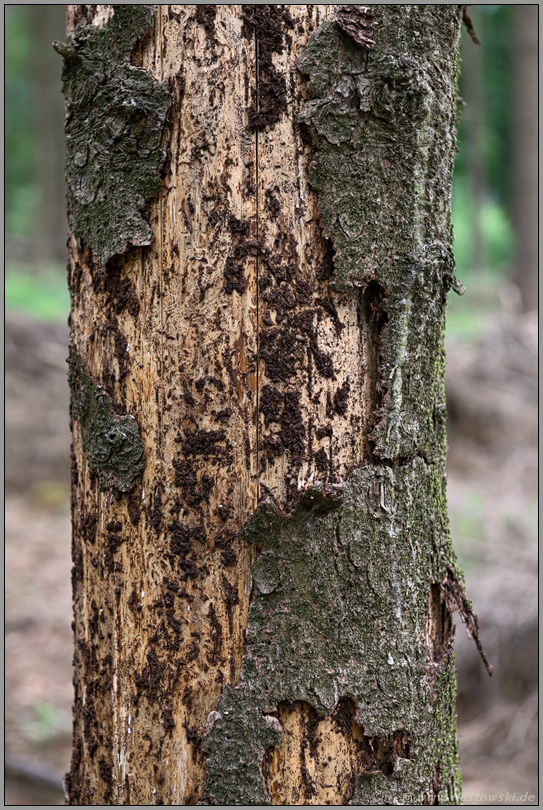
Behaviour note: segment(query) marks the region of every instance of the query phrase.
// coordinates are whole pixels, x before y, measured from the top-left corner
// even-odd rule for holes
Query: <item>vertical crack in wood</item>
[[[162,6],[160,3],[158,6],[158,26],[159,30],[158,39],[159,46],[160,66],[160,82],[164,81],[164,75],[163,52],[163,32],[162,27],[163,23],[162,18]]]
[[[441,464],[405,452],[364,467],[357,432],[380,405],[371,380],[380,376],[377,341],[361,337],[360,320],[373,332],[371,303],[382,310],[379,280],[368,271],[361,289],[328,295],[329,263],[307,174],[315,154],[297,118],[304,91],[292,57],[326,15],[324,51],[318,47],[318,73],[354,50],[333,27],[334,6],[219,6],[158,6],[153,42],[146,38],[138,55],[144,68],[170,80],[175,106],[171,121],[173,154],[152,212],[157,248],[126,255],[123,283],[132,272],[138,306],[135,314],[91,274],[85,252],[72,240],[74,342],[82,349],[90,339],[91,371],[115,387],[119,381],[108,365],[112,323],[122,314],[116,349],[128,409],[140,401],[150,462],[145,471],[146,492],[112,501],[92,490],[86,465],[81,463],[79,425],[75,425],[74,444],[79,454],[74,485],[74,599],[76,610],[76,743],[69,789],[72,803],[210,804],[267,806],[272,803],[262,776],[265,752],[275,761],[290,740],[278,709],[285,705],[304,768],[287,766],[308,805],[320,801],[328,782],[327,745],[336,738],[343,755],[335,757],[344,775],[336,793],[344,805],[400,804],[406,790],[422,798],[440,762],[441,803],[457,803],[452,656],[428,657],[427,589],[455,565],[449,542]],[[329,171],[331,187],[350,193],[356,163],[340,158]],[[440,278],[425,265],[412,282],[420,287],[417,305],[437,295]],[[376,182],[367,170],[368,222],[354,232],[354,250],[373,223]],[[404,363],[405,393],[425,407],[434,400],[415,390],[411,364]],[[411,329],[397,298],[398,329],[390,336],[390,347]],[[372,757],[380,740],[399,743],[385,762]],[[356,98],[366,99],[364,77],[347,66]],[[98,515],[101,537],[90,539],[84,521]],[[389,271],[376,261],[377,270],[407,278],[410,263]],[[366,376],[360,370],[360,354],[372,351]],[[369,756],[368,767],[359,769],[354,753]],[[401,86],[396,99],[402,121],[404,94]],[[271,496],[251,516],[260,493]],[[103,322],[90,338],[85,324]],[[337,151],[350,155],[350,138]],[[433,417],[439,452],[441,428]],[[365,147],[370,159],[382,152]],[[343,479],[342,489],[325,485]]]
[[[338,7],[325,7],[327,20],[315,31],[303,22],[308,6],[272,7],[247,23],[257,26],[256,94],[252,104],[257,156],[257,285],[260,382],[258,482],[265,499],[242,528],[242,538],[257,552],[240,681],[225,687],[215,709],[208,716],[202,745],[208,760],[203,805],[338,804],[354,806],[404,803],[405,794],[425,800],[439,761],[439,803],[458,803],[458,779],[455,732],[453,658],[444,640],[445,619],[439,612],[431,625],[426,615],[428,583],[442,581],[446,565],[455,566],[447,523],[443,473],[444,427],[433,417],[442,395],[442,316],[451,270],[447,192],[454,139],[452,109],[460,20],[455,6],[443,17],[419,7],[380,9],[380,49],[372,49],[371,72],[366,49],[330,19]],[[272,92],[291,69],[284,45],[291,34],[312,33],[297,65],[310,78],[299,123],[311,124],[317,148],[310,157],[308,143],[288,118],[297,101],[284,93],[285,112],[271,104]],[[310,184],[318,194],[322,232],[308,226],[316,199],[291,180],[290,167],[302,156],[298,169],[310,169]],[[423,58],[439,44],[452,81],[436,80]],[[324,255],[313,248],[322,235],[335,244],[333,284]],[[324,481],[344,481],[343,503],[335,503]],[[429,176],[441,181],[443,201],[425,195]],[[353,438],[360,426],[366,435],[366,451]],[[330,465],[318,443],[330,440]],[[420,239],[423,221],[432,248]],[[359,372],[361,351],[365,361],[364,375]],[[342,778],[329,781],[328,768]],[[360,390],[364,405],[353,401]]]
[[[97,277],[90,251],[72,237],[70,267],[74,348],[88,361],[89,370],[113,397],[117,411],[139,414],[148,462],[136,489],[124,498],[101,496],[82,454],[80,423],[74,423],[74,503],[75,705],[74,755],[67,783],[71,804],[196,804],[202,790],[205,757],[200,745],[205,719],[216,705],[223,685],[238,681],[249,597],[247,583],[253,551],[241,543],[238,530],[256,506],[255,447],[256,268],[255,263],[255,133],[247,128],[245,94],[255,87],[254,35],[249,42],[241,30],[241,6],[166,6],[155,9],[155,26],[135,45],[131,58],[132,69],[162,79],[172,96],[171,137],[162,176],[161,194],[150,205],[154,241],[146,251],[135,249],[109,263],[108,271]],[[224,279],[232,264],[238,285],[226,290]],[[100,526],[97,538],[85,529],[89,520]],[[94,9],[86,6],[87,34]]]

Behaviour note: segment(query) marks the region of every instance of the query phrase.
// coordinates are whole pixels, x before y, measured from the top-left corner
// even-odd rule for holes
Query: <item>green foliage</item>
[[[470,342],[475,341],[484,335],[495,317],[502,307],[500,296],[500,291],[506,279],[505,275],[488,271],[484,271],[467,277],[466,292],[461,298],[454,295],[449,296],[447,311],[447,326],[446,331],[447,339],[451,338],[456,342]]]
[[[510,162],[510,135],[512,116],[511,106],[512,92],[511,63],[511,41],[512,5],[476,5],[472,7],[479,12],[477,20],[477,33],[481,42],[484,92],[484,158],[486,165],[490,195],[495,198],[500,206],[507,208],[509,200],[510,178],[509,166]],[[459,122],[459,153],[456,163],[457,177],[464,178],[467,172],[465,149],[462,147],[465,141],[467,121],[464,116]],[[464,29],[462,49],[478,47],[471,41],[468,33]],[[464,96],[464,77],[461,70],[459,87],[460,95]]]
[[[514,257],[514,235],[512,225],[505,208],[494,199],[489,198],[485,201],[481,214],[481,225],[488,267],[495,275],[500,276],[510,267]],[[467,178],[457,174],[453,184],[452,207],[452,215],[455,238],[454,243],[454,251],[456,263],[456,270],[460,280],[465,281],[469,279],[470,271],[470,262],[471,208]]]
[[[487,197],[480,215],[486,269],[499,278],[512,266],[514,258],[514,237],[510,214],[510,134],[512,118],[511,39],[512,11],[509,5],[474,5],[471,11],[481,46],[475,45],[464,28],[461,53],[465,56],[467,50],[481,47],[483,93],[483,162],[487,185]],[[467,131],[469,116],[461,115],[458,127],[458,153],[455,164],[452,207],[452,217],[455,234],[454,251],[459,278],[470,286],[472,270],[470,262],[473,233],[467,154]],[[465,94],[465,74],[461,68],[458,92],[462,98]]]
[[[61,735],[69,735],[71,725],[70,716],[58,709],[53,703],[48,700],[40,700],[31,708],[22,714],[19,723],[26,737],[34,743],[38,745],[47,745],[54,739]]]
[[[38,273],[27,265],[13,266],[7,268],[5,278],[5,306],[7,310],[18,311],[41,320],[65,320],[69,315],[70,303],[65,268],[60,266],[47,266]]]

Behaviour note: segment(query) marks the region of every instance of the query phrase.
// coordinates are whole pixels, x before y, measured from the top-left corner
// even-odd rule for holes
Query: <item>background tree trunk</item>
[[[459,804],[451,611],[456,605],[473,626],[450,547],[445,500],[444,307],[454,277],[451,247],[450,205],[461,6],[167,5],[113,7],[69,5],[71,39],[56,49],[65,57],[64,82],[68,103],[68,182],[72,229],[70,271],[72,301],[73,559],[75,662],[74,754],[66,788],[71,805],[278,805]],[[166,148],[160,192],[146,206],[150,231],[136,212],[152,192],[161,144]]]
[[[51,48],[51,42],[61,35],[65,24],[65,7],[61,5],[32,5],[30,14],[33,45],[33,59],[35,103],[35,124],[39,153],[36,160],[36,173],[38,184],[38,204],[36,214],[36,230],[34,242],[35,261],[41,266],[56,262],[65,264],[67,256],[66,243],[68,230],[66,220],[66,190],[64,181],[62,136],[63,118],[62,99],[59,92],[60,76],[58,61]]]
[[[483,229],[482,214],[488,191],[486,171],[485,136],[485,105],[482,48],[468,36],[463,39],[463,72],[465,88],[464,92],[466,107],[463,114],[466,118],[466,143],[470,214],[470,268],[478,272],[485,270],[487,265],[486,249]],[[480,14],[476,9],[469,9],[475,31],[480,30],[479,22]]]
[[[513,8],[513,47],[512,51],[513,79],[513,124],[512,139],[513,155],[512,166],[513,222],[515,231],[516,247],[514,280],[520,290],[523,311],[530,311],[538,307],[538,212],[539,208],[538,187],[538,23],[539,6],[523,4]]]

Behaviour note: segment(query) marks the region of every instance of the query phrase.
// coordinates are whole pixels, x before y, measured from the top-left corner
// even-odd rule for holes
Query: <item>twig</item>
[[[467,11],[468,5],[464,4],[463,7],[463,21],[470,35],[473,42],[477,45],[481,45],[481,42],[479,40],[474,28],[473,23]]]
[[[472,606],[465,594],[463,586],[454,572],[449,569],[446,578],[441,584],[441,595],[451,615],[457,609],[462,622],[466,624],[469,637],[473,636],[475,643],[489,675],[492,676],[493,668],[481,644],[478,616],[473,613]]]

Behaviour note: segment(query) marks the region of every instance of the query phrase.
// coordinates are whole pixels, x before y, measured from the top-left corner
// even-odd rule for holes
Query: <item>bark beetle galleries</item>
[[[334,804],[402,803],[406,796],[421,796],[428,803],[456,803],[458,779],[452,709],[442,697],[453,690],[451,647],[443,645],[438,664],[424,637],[432,599],[430,583],[446,579],[445,559],[455,561],[448,534],[443,488],[444,426],[435,416],[443,407],[443,361],[444,302],[454,277],[448,204],[438,205],[424,190],[439,183],[446,197],[452,177],[455,89],[460,12],[451,6],[447,21],[421,8],[408,15],[408,32],[398,6],[375,11],[342,6],[337,22],[327,21],[314,33],[297,65],[309,76],[309,99],[300,118],[315,132],[317,148],[310,180],[319,195],[319,211],[325,234],[335,246],[333,290],[346,294],[355,286],[381,285],[387,319],[381,337],[382,408],[372,437],[378,456],[402,463],[392,468],[373,467],[353,472],[347,481],[343,505],[315,490],[307,490],[295,510],[285,517],[267,503],[243,527],[243,536],[262,550],[252,574],[256,592],[250,607],[241,681],[234,689],[226,688],[210,721],[203,748],[208,752],[205,801],[221,804],[323,803],[327,791],[307,774],[303,741],[297,775],[281,764],[280,745],[269,748],[262,766],[262,751],[281,727],[277,706],[285,702],[330,718],[341,700],[354,700],[357,723],[383,741],[403,734],[414,743],[386,769],[353,765],[343,775],[344,787],[326,798]],[[450,83],[444,89],[428,55],[437,38],[449,60]],[[419,602],[407,604],[402,571],[408,572]],[[266,341],[262,345],[266,375],[281,361],[281,351],[266,358]],[[333,399],[347,410],[349,383]],[[433,757],[439,756],[441,778],[436,794]],[[276,393],[264,387],[263,405]],[[429,704],[433,715],[430,728],[424,718]],[[402,536],[411,550],[402,551]],[[428,669],[429,656],[438,671]],[[373,550],[370,538],[380,536]]]

